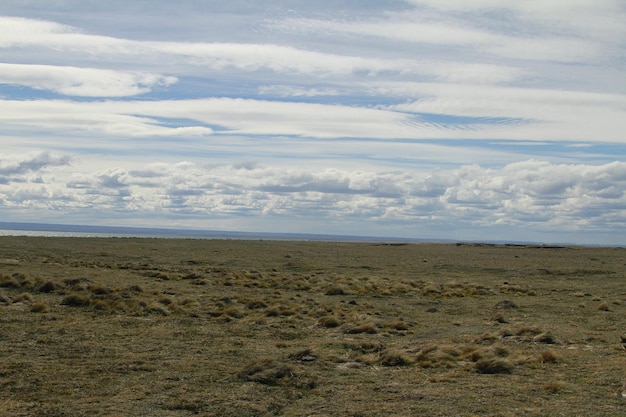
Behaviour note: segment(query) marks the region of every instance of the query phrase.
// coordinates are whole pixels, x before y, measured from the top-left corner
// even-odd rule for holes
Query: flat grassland
[[[626,335],[626,248],[521,246],[473,244],[407,244],[109,238],[0,237],[0,415],[5,416],[416,416],[626,416],[626,399],[622,395],[626,366],[626,354],[619,338]]]

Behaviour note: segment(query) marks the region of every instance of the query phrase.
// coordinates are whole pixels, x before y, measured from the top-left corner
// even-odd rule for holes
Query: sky
[[[430,239],[626,245],[626,1],[622,0],[228,0],[107,0],[1,0],[0,5],[0,221],[286,233],[302,233]]]

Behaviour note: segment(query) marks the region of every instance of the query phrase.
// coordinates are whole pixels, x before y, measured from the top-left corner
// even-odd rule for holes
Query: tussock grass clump
[[[374,353],[379,354],[386,349],[385,345],[380,343],[369,342],[353,343],[346,342],[339,344],[339,347],[347,351],[351,354],[354,353],[361,354]]]
[[[155,314],[165,316],[171,315],[171,311],[163,305],[159,303],[158,303],[153,302],[145,306],[145,312],[149,314]]]
[[[402,331],[408,330],[408,326],[403,320],[399,319],[391,319],[393,320],[386,321],[382,323],[382,327],[386,328],[390,328],[395,330]]]
[[[558,357],[556,353],[552,350],[547,349],[549,350],[545,350],[540,353],[540,358],[542,363],[557,363],[558,361]]]
[[[164,402],[162,406],[165,410],[176,411],[185,411],[190,412],[194,414],[198,414],[207,408],[207,404],[201,399],[176,398],[168,401]]]
[[[45,301],[39,300],[34,302],[31,305],[30,311],[36,313],[44,313],[49,311],[49,307],[47,303]]]
[[[292,316],[296,314],[298,309],[297,306],[280,304],[278,305],[274,305],[270,306],[264,310],[266,317],[279,317]]]
[[[488,332],[484,332],[480,337],[475,340],[476,343],[487,342],[487,343],[491,343],[498,339],[500,334]]]
[[[9,304],[11,301],[10,297],[9,297],[5,294],[4,293],[0,293],[0,302]]]
[[[533,341],[537,343],[552,344],[556,344],[557,342],[556,338],[549,331],[545,331],[537,335],[533,338]]]
[[[545,384],[544,383],[543,389],[549,393],[554,394],[555,394],[562,390],[566,387],[566,383],[563,381],[552,381],[554,382],[549,382]]]
[[[346,294],[345,290],[341,287],[337,286],[333,286],[331,287],[326,289],[325,294],[326,295],[330,295],[334,296],[339,295],[344,295]]]
[[[485,358],[479,360],[475,363],[474,368],[477,373],[484,374],[509,374],[513,373],[514,365],[509,361],[505,359],[499,358]]]
[[[88,288],[93,294],[98,295],[107,295],[113,293],[113,290],[107,287],[100,285],[93,285]]]
[[[51,293],[58,290],[59,289],[59,285],[52,281],[48,281],[43,284],[43,285],[39,287],[38,291],[44,293]]]
[[[0,279],[0,287],[9,288],[18,288],[21,286],[17,279],[14,278],[10,276],[1,276]]]
[[[172,305],[174,302],[174,301],[171,297],[167,296],[163,296],[158,299],[158,301],[159,303],[166,306]]]
[[[360,333],[374,334],[378,333],[378,330],[376,324],[372,322],[365,322],[363,323],[357,324],[349,327],[345,329],[345,333],[350,334],[362,334]]]
[[[266,385],[278,385],[283,378],[294,376],[293,368],[287,364],[282,363],[272,359],[264,359],[260,361],[250,364],[238,373],[238,377],[246,381],[259,383]]]
[[[72,291],[84,291],[88,289],[91,284],[91,279],[84,277],[80,278],[68,278],[63,280],[63,284],[68,287],[70,287]]]
[[[513,302],[508,300],[504,300],[497,303],[496,302],[495,308],[498,309],[515,309],[519,307]]]
[[[467,346],[463,349],[464,353],[462,356],[462,359],[467,359],[473,362],[476,362],[483,359],[488,358],[500,357],[501,358],[508,357],[510,354],[509,350],[506,347],[498,345],[485,348],[475,348],[471,346]]]
[[[340,326],[340,321],[334,316],[323,316],[318,320],[318,324],[323,327],[330,328],[334,328]]]
[[[143,273],[144,276],[161,280],[169,280],[172,278],[167,273],[160,271],[156,270],[158,271],[147,271]]]
[[[526,326],[520,328],[516,330],[514,334],[517,336],[529,336],[533,337],[541,334],[544,333],[542,330],[537,327],[526,327]]]
[[[415,356],[416,363],[423,368],[449,368],[454,366],[457,362],[462,352],[460,352],[455,346],[450,346],[428,345],[421,349]]]
[[[500,314],[498,314],[492,318],[492,321],[493,323],[502,324],[508,323],[508,321],[505,317]]]
[[[317,361],[317,357],[310,348],[307,348],[302,350],[292,353],[288,355],[288,358],[295,361],[303,363],[309,363]]]
[[[229,307],[222,308],[212,312],[209,314],[215,317],[221,317],[231,319],[240,319],[245,317],[246,315],[243,310],[236,306],[227,306]]]
[[[90,305],[91,301],[89,297],[84,295],[73,293],[75,294],[70,294],[63,298],[61,304],[64,305],[74,307],[85,307]]]
[[[505,283],[500,288],[500,293],[519,295],[525,295],[532,296],[536,295],[536,291],[530,288],[521,285]]]
[[[380,364],[384,366],[408,366],[413,363],[412,359],[404,352],[394,349],[390,349],[383,352],[380,357]]]
[[[433,283],[433,284],[426,285],[426,286],[422,288],[420,292],[422,296],[434,296],[439,295],[441,294],[443,290],[441,285],[438,285]]]
[[[268,305],[262,300],[250,300],[246,302],[246,307],[251,310],[259,309],[263,309],[267,307]]]
[[[130,285],[127,290],[131,292],[140,293],[144,292],[143,291],[142,287],[138,285]]]
[[[11,302],[13,303],[24,302],[28,303],[32,303],[33,299],[32,295],[29,293],[25,292],[19,294],[12,298]]]

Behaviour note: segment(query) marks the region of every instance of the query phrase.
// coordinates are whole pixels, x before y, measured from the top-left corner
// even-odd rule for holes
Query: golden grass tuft
[[[542,363],[557,363],[559,360],[558,356],[553,350],[549,349],[545,350],[540,353],[540,358]]]
[[[32,303],[33,299],[32,295],[28,292],[24,292],[17,295],[11,299],[11,302],[14,303],[24,302],[27,303]]]
[[[390,328],[395,330],[402,331],[408,330],[408,325],[401,319],[391,319],[393,320],[389,320],[382,323],[382,327],[386,328]]]
[[[378,333],[378,328],[374,322],[366,322],[358,324],[349,327],[345,329],[345,333],[350,334],[359,334],[361,333],[374,334]]]
[[[91,301],[89,297],[84,295],[73,293],[75,294],[70,294],[64,297],[61,304],[72,307],[85,307],[90,305]]]
[[[561,391],[565,388],[567,384],[563,381],[552,381],[544,384],[543,387],[544,390],[551,394],[555,394]]]
[[[47,303],[45,301],[39,300],[34,302],[31,305],[30,311],[36,313],[44,313],[49,311],[49,307]]]

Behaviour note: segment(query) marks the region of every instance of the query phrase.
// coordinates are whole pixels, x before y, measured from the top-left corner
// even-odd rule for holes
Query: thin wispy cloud
[[[626,7],[619,1],[528,2],[411,0],[358,5],[353,2],[286,2],[278,0],[261,5],[180,3],[175,9],[167,2],[88,4],[71,0],[39,8],[13,0],[0,5],[0,210],[5,221],[24,221],[213,228],[227,230],[310,232],[433,238],[539,240],[621,244],[626,226],[626,89],[624,73]]]

